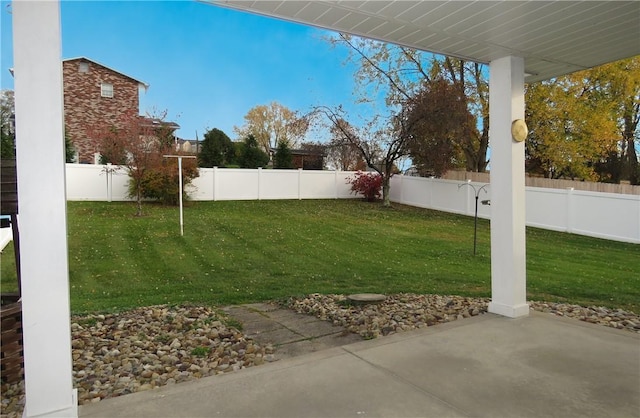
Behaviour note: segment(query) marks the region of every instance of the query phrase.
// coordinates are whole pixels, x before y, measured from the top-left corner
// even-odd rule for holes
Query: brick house
[[[291,149],[292,158],[292,162],[295,169],[301,168],[305,170],[324,170],[324,159],[326,155],[324,149]]]
[[[324,147],[319,145],[315,146],[312,146],[306,149],[290,149],[292,160],[292,165],[294,169],[315,170],[324,170],[324,160],[326,156],[326,151]],[[273,162],[277,151],[277,148],[270,148],[270,154],[271,162]]]
[[[81,163],[95,163],[96,147],[90,135],[91,130],[106,123],[117,126],[124,115],[133,113],[139,114],[139,92],[140,88],[148,89],[148,84],[124,74],[84,57],[63,60],[63,77],[65,132],[77,151],[77,161]]]

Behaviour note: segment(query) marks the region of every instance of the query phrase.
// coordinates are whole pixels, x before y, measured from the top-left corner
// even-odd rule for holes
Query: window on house
[[[78,68],[80,73],[88,73],[89,71],[89,64],[86,62],[80,62],[79,64],[79,68]]]
[[[101,86],[101,96],[104,97],[111,98],[114,96],[113,85],[108,83],[102,83]]]

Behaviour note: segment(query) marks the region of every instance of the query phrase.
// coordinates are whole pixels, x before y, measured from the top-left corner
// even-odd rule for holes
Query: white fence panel
[[[214,200],[214,189],[215,169],[211,168],[199,168],[199,176],[193,180],[191,185],[186,188],[186,191],[190,199],[198,201],[209,201]]]
[[[215,186],[214,196],[214,200],[260,200],[261,179],[262,169],[216,169],[214,182]]]
[[[569,218],[568,232],[608,239],[613,239],[640,243],[640,196],[580,191],[574,190],[569,192],[570,198],[569,209]]]
[[[122,169],[112,172],[110,176],[109,175],[111,197],[113,201],[128,201],[133,200],[128,197],[129,193],[129,177],[126,171]]]
[[[640,196],[582,191],[526,187],[526,223],[530,226],[640,244]],[[347,180],[354,172],[326,171],[203,168],[188,191],[193,200],[311,199],[354,198]],[[479,192],[484,183],[467,183],[459,181],[397,175],[391,178],[391,200],[403,204],[473,216],[475,209],[475,195],[479,191],[478,201],[490,200],[491,185]],[[123,168],[111,173],[106,172],[107,166],[67,164],[67,200],[121,201],[127,200],[128,176]],[[478,217],[490,219],[491,207],[478,204]]]
[[[68,200],[109,201],[125,201],[130,200],[128,197],[128,175],[124,169],[100,165],[66,164],[66,191]]]
[[[299,199],[299,174],[298,170],[261,170],[260,199],[270,200],[277,199]]]
[[[427,208],[431,208],[431,199],[432,183],[430,179],[406,176],[399,176],[397,175],[392,177],[391,182],[391,188],[390,197],[392,201],[413,206]]]
[[[466,213],[468,196],[469,191],[457,188],[460,182],[445,180],[439,180],[437,181],[432,181],[432,193],[431,191],[432,208],[438,210],[449,212],[462,214]]]
[[[545,229],[560,231],[567,231],[568,219],[568,197],[567,190],[538,188],[527,187],[525,196],[526,200],[526,219],[527,225]]]
[[[328,171],[302,170],[300,180],[300,199],[324,199],[347,198],[353,198],[354,196],[350,191],[350,186],[347,182],[347,178],[355,173],[354,172],[344,171]]]
[[[66,186],[67,199],[72,200],[80,200],[103,201],[108,200],[107,175],[101,172],[103,167],[90,165],[67,165],[66,170],[67,188]]]
[[[392,181],[392,187],[391,200],[396,202],[414,206],[474,216],[475,212],[475,197],[477,192],[479,197],[478,208],[478,216],[484,218],[490,218],[490,206],[480,204],[484,200],[490,201],[490,187],[484,183],[472,183],[431,178],[424,178],[408,176],[393,176]],[[393,192],[394,186],[397,190]]]

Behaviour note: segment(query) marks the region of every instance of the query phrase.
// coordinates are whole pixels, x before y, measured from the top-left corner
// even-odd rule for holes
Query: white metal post
[[[61,50],[60,1],[34,1],[19,0],[12,3],[14,57],[17,166],[21,251],[23,342],[26,402],[23,416],[29,417],[77,417],[77,397],[73,388],[72,368],[66,209],[63,94]]]
[[[183,208],[183,198],[182,193],[183,195],[182,174],[182,157],[178,157],[179,184],[179,198],[180,224],[180,228],[181,236],[185,235],[184,234]]]
[[[197,157],[193,156],[169,155],[165,155],[162,157],[169,158],[177,158],[178,162],[179,191],[179,214],[180,232],[182,237],[184,235],[183,218],[183,200],[182,165],[182,158],[191,158],[195,159]]]

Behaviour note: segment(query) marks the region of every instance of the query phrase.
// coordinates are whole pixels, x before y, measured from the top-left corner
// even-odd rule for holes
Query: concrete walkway
[[[348,344],[363,340],[360,336],[310,315],[298,314],[291,310],[283,308],[275,304],[265,303],[258,303],[229,307],[222,309],[226,314],[242,324],[242,331],[245,336],[254,340],[262,346],[272,345],[275,350],[272,360],[280,360]]]
[[[79,408],[81,417],[455,417],[640,417],[640,335],[532,311],[529,317],[514,320],[490,314],[394,335],[314,352],[226,375],[216,376],[106,400]]]

